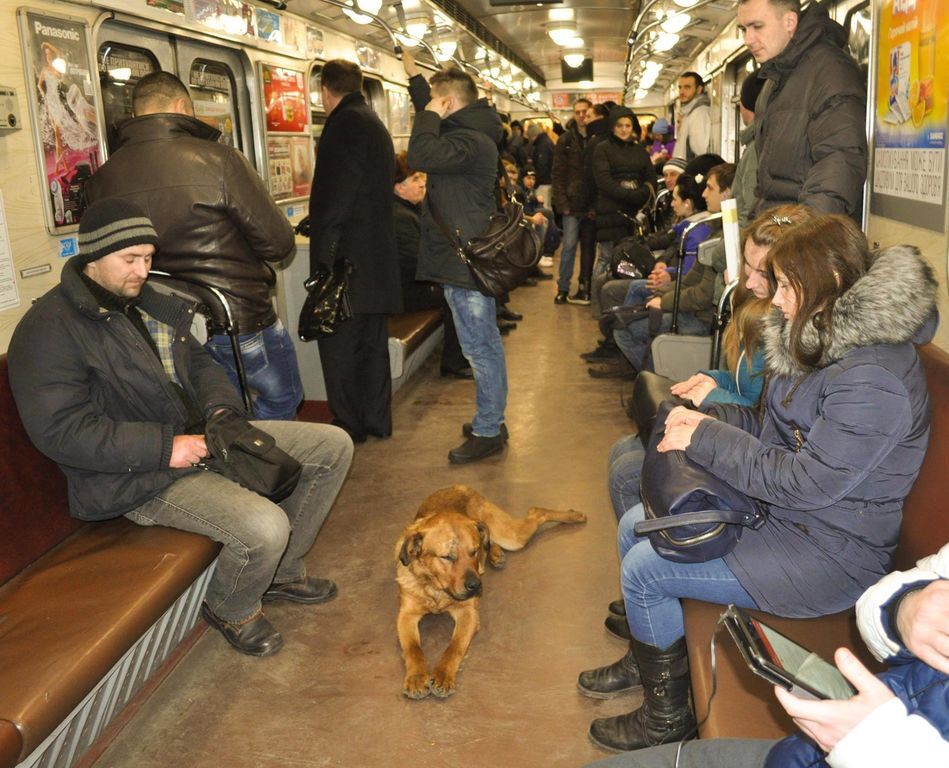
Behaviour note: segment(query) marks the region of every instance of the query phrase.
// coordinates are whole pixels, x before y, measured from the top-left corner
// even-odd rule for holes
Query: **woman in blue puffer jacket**
[[[845,217],[830,214],[799,226],[771,248],[767,263],[777,311],[767,319],[763,333],[769,382],[762,409],[714,404],[706,414],[679,408],[670,413],[659,451],[684,450],[693,462],[767,506],[768,516],[762,528],[747,531],[725,557],[698,564],[666,561],[632,531],[644,513],[639,505],[621,519],[618,533],[624,601],[632,640],[630,651],[616,663],[580,674],[580,691],[601,699],[643,687],[643,707],[628,714],[594,721],[589,732],[594,742],[610,749],[631,750],[692,737],[697,729],[690,705],[689,670],[679,598],[686,597],[762,610],[788,617],[820,616],[846,610],[887,571],[898,539],[903,503],[921,466],[929,436],[929,402],[924,373],[913,344],[931,340],[936,326],[936,282],[930,267],[914,248],[894,246],[870,257],[864,235]]]

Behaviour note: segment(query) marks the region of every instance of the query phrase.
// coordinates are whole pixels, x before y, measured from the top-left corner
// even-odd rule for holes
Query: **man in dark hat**
[[[738,136],[743,149],[737,166],[733,188],[733,195],[737,204],[740,227],[744,228],[750,223],[757,200],[756,194],[757,178],[757,155],[755,139],[755,103],[765,82],[757,77],[757,72],[751,72],[744,78],[738,99],[740,116],[744,127]]]
[[[352,457],[352,441],[343,431],[331,426],[282,421],[256,422],[304,467],[295,491],[278,505],[199,465],[209,456],[204,436],[205,418],[224,409],[242,413],[242,401],[224,373],[189,333],[196,306],[147,286],[148,271],[159,239],[151,221],[136,204],[121,198],[102,198],[86,208],[79,227],[79,253],[64,265],[60,284],[39,299],[22,318],[13,335],[8,352],[10,383],[22,422],[37,448],[57,463],[67,477],[71,515],[82,520],[97,521],[124,516],[141,525],[160,525],[202,534],[223,544],[202,608],[203,617],[241,653],[264,657],[279,651],[283,639],[261,612],[262,599],[317,603],[332,599],[338,590],[332,581],[307,576],[304,560],[344,480]]]

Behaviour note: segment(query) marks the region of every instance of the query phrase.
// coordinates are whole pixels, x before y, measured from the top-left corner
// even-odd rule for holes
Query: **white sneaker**
[[[544,267],[549,267],[553,266],[553,259],[550,255],[545,255],[540,258],[539,262],[539,266]]]

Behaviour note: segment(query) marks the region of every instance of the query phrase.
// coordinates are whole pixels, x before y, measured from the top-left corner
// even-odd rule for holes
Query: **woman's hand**
[[[671,388],[671,393],[676,396],[690,400],[694,405],[699,406],[710,392],[717,387],[715,380],[708,375],[699,373],[692,376],[685,381],[675,384]]]
[[[657,450],[661,452],[676,450],[686,450],[690,444],[693,435],[700,422],[713,417],[679,406],[672,409],[666,418],[664,436],[657,446]]]
[[[922,589],[907,594],[900,603],[897,615],[897,623],[900,634],[908,650],[923,662],[944,673],[949,673],[949,580],[941,579],[933,582]]]
[[[779,701],[798,726],[826,752],[830,752],[844,737],[875,709],[894,697],[893,692],[879,680],[846,648],[839,648],[835,654],[835,661],[839,669],[857,690],[857,694],[847,700],[830,700],[818,701],[802,699],[779,687],[775,687],[775,693]]]

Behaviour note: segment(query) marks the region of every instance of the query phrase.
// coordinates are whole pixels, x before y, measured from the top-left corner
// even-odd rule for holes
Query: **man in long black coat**
[[[392,211],[392,193],[395,167],[393,145],[386,128],[361,96],[362,74],[357,64],[336,59],[323,66],[321,91],[327,119],[320,141],[309,207],[311,239],[311,272],[320,265],[331,266],[338,258],[346,258],[353,266],[349,279],[349,295],[354,317],[340,324],[335,334],[318,342],[329,404],[336,425],[346,430],[356,442],[365,441],[367,434],[385,438],[391,434],[391,379],[388,351],[387,315],[403,311]]]

